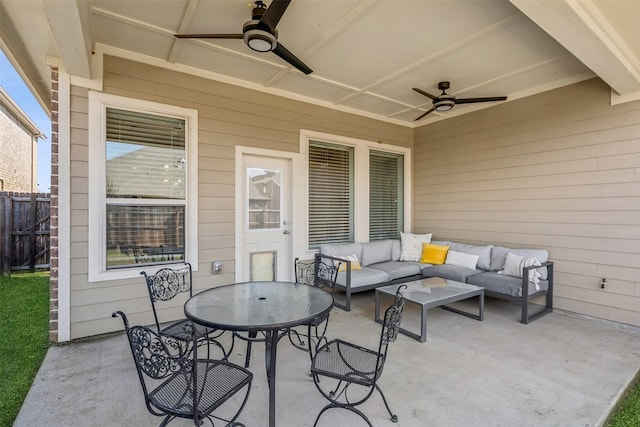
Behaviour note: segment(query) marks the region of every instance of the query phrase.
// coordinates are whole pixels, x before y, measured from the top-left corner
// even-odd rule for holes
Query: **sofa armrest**
[[[540,265],[535,266],[535,265],[530,266],[526,266],[522,268],[522,293],[523,297],[528,294],[529,288],[529,274],[530,270],[537,269],[543,267],[547,267],[547,280],[549,283],[549,290],[551,290],[553,285],[553,267],[554,263],[550,261],[546,261]]]
[[[539,266],[531,266],[523,267],[522,276],[522,312],[521,323],[527,324],[531,321],[543,315],[552,311],[553,305],[554,262],[546,261]],[[546,292],[546,300],[545,309],[532,316],[528,316],[529,290],[529,270],[540,268],[545,266],[547,269],[547,274],[548,288]]]
[[[522,288],[523,297],[527,296],[528,300],[529,279],[529,271],[533,269],[537,269],[543,267],[547,267],[547,279],[549,286],[547,293],[552,295],[553,283],[553,275],[554,263],[550,261],[547,261],[538,266],[529,266],[523,267],[522,276],[523,290]]]

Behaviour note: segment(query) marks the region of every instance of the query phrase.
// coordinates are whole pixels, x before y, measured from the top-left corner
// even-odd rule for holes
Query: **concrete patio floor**
[[[384,373],[379,382],[399,420],[397,424],[391,422],[377,393],[361,407],[375,426],[445,426],[514,427],[535,426],[590,427],[603,425],[611,409],[640,368],[640,328],[556,311],[528,325],[519,324],[519,306],[487,297],[484,322],[478,321],[439,309],[429,310],[428,340],[423,344],[402,334],[392,345]],[[14,425],[18,427],[48,426],[157,426],[162,420],[147,413],[127,342],[123,334],[116,335],[51,347]],[[277,425],[283,427],[311,426],[326,401],[317,391],[310,376],[308,355],[293,348],[286,339],[278,346],[277,386]],[[381,326],[373,321],[373,291],[354,297],[354,309],[349,313],[335,308],[331,315],[328,336],[347,339],[365,346],[376,348]],[[255,376],[248,403],[238,420],[249,426],[267,426],[267,388],[265,376],[263,345],[255,344],[250,367]],[[319,426],[346,427],[365,425],[363,421],[348,411],[331,409],[322,416]],[[417,311],[408,309],[403,320],[403,327],[417,327]],[[242,363],[246,346],[242,342],[235,347],[232,361]],[[169,426],[194,425],[188,421],[175,420]],[[472,300],[463,302],[465,308],[473,310],[476,304]]]

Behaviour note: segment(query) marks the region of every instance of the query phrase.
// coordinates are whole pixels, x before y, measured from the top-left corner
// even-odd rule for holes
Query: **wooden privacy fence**
[[[34,271],[38,269],[50,269],[50,193],[32,193],[0,192],[0,274],[5,275],[17,271]]]

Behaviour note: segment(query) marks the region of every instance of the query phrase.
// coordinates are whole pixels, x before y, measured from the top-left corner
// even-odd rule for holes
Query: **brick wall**
[[[35,180],[35,171],[36,166],[34,152],[36,148],[36,143],[32,137],[30,131],[24,128],[2,104],[0,106],[0,191],[32,192],[37,191]]]

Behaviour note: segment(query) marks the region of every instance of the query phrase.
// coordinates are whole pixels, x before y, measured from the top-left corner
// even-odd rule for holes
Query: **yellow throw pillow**
[[[422,255],[421,256],[420,263],[432,264],[436,265],[440,264],[444,264],[446,259],[449,246],[445,246],[441,245],[423,243]]]
[[[335,256],[337,257],[346,260],[351,261],[351,270],[361,270],[361,266],[359,261],[356,255],[352,254],[353,255],[345,255]],[[339,272],[343,272],[346,271],[347,266],[347,262],[342,262],[341,264],[340,262]],[[334,261],[334,264],[336,264],[340,261]]]

